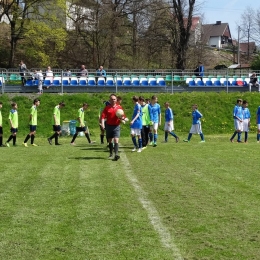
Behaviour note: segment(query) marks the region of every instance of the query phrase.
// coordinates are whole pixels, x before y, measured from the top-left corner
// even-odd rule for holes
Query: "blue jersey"
[[[238,118],[242,120],[243,120],[243,111],[241,106],[236,105],[234,108],[233,113],[233,115],[234,119],[238,119]]]
[[[251,115],[249,110],[246,106],[245,108],[242,108],[243,115],[243,119],[247,119],[251,118]]]
[[[167,108],[165,111],[165,121],[168,122],[174,119],[173,112],[171,108]]]
[[[257,116],[257,124],[260,124],[260,106],[259,106],[256,114]]]
[[[198,124],[202,123],[200,121],[200,117],[201,119],[203,115],[196,109],[197,110],[192,111],[192,123],[193,125]]]
[[[130,128],[137,129],[142,129],[142,110],[141,105],[137,103],[138,104],[135,104],[134,110],[132,118],[132,120],[135,118],[138,113],[139,113],[139,115],[132,125],[131,124]]]
[[[159,116],[161,113],[160,105],[157,103],[156,102],[153,106],[150,102],[149,106],[151,107],[151,121],[153,121],[155,123],[159,123]]]

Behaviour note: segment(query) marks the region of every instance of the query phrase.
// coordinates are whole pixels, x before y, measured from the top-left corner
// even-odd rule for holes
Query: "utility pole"
[[[240,26],[238,26],[238,42],[237,57],[237,64],[240,64]]]

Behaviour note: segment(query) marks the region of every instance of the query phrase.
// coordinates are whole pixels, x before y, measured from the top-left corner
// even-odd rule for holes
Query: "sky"
[[[257,10],[260,9],[260,0],[201,0],[197,2],[201,2],[199,10],[202,13],[204,13],[204,17],[203,24],[212,24],[216,22],[216,21],[220,21],[224,23],[228,23],[231,33],[233,39],[238,39],[238,26],[241,21],[240,17],[248,7],[253,8]]]

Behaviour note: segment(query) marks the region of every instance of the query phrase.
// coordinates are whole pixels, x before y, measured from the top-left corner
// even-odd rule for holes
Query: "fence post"
[[[116,89],[116,94],[117,92],[117,86],[118,88],[117,83],[117,70],[116,72],[116,80],[115,78],[116,83],[115,81],[116,85],[115,83]]]
[[[173,94],[173,76],[174,78],[173,74],[173,70],[171,73],[171,89],[172,89],[171,93]]]
[[[61,94],[63,94],[63,69],[61,72]]]

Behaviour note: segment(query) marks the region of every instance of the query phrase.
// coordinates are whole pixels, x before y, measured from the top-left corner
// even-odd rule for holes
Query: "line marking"
[[[122,148],[120,148],[121,151],[120,156],[122,159],[127,178],[129,180],[136,192],[139,200],[143,207],[147,212],[149,219],[155,230],[159,235],[162,245],[172,251],[174,259],[178,260],[182,260],[184,259],[181,254],[180,251],[175,243],[173,238],[168,230],[164,225],[161,220],[160,216],[158,212],[151,201],[148,199],[148,195],[142,188],[137,178],[134,174],[131,168],[131,166]]]

